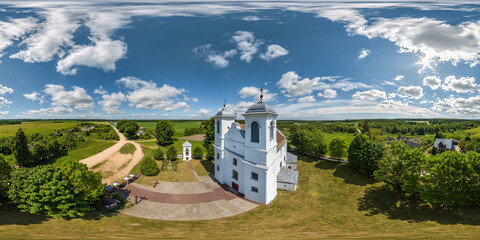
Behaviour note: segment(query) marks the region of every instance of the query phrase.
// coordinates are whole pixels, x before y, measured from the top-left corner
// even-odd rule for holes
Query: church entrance
[[[238,184],[237,184],[233,182],[232,183],[232,188],[236,190],[237,192],[239,189],[239,188]]]

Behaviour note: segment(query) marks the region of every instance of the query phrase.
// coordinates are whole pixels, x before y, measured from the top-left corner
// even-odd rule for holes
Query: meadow
[[[96,154],[110,147],[116,143],[112,140],[90,139],[86,142],[77,142],[75,148],[69,149],[67,154],[59,157],[53,160],[53,163],[55,166],[59,166],[65,162],[71,160],[78,161],[80,160]]]
[[[324,161],[315,161],[310,158],[299,156],[298,170],[300,171],[299,185],[296,192],[279,191],[277,198],[268,206],[260,206],[253,210],[233,217],[215,220],[201,221],[183,221],[177,222],[142,219],[119,214],[112,214],[101,217],[90,215],[80,219],[52,219],[20,212],[14,208],[0,206],[0,235],[4,239],[83,239],[87,238],[98,239],[130,239],[134,238],[151,239],[165,238],[216,239],[235,238],[248,239],[309,238],[380,238],[384,239],[399,238],[430,239],[445,239],[453,237],[460,237],[468,239],[478,239],[480,235],[480,207],[460,208],[443,208],[427,205],[405,197],[389,188],[383,183],[375,183],[370,179],[351,170],[347,165]]]
[[[7,137],[14,136],[18,129],[22,128],[26,135],[30,135],[36,133],[41,133],[39,134],[48,133],[52,133],[53,131],[68,128],[72,128],[77,125],[80,121],[34,121],[30,122],[23,122],[20,124],[4,125],[0,125],[0,137]]]

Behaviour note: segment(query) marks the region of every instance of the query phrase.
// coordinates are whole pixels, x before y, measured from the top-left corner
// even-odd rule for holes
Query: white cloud
[[[76,20],[71,19],[74,18],[65,12],[57,9],[52,11],[48,11],[45,15],[46,19],[43,23],[38,26],[35,34],[31,35],[21,43],[28,47],[9,57],[19,59],[31,63],[38,62],[47,62],[52,60],[54,56],[63,56],[65,52],[62,48],[66,46],[73,46],[73,34],[79,26]]]
[[[26,18],[10,19],[8,22],[4,21],[0,21],[0,57],[4,55],[4,50],[13,44],[13,41],[17,40],[25,34],[31,31],[34,27],[36,23],[36,19],[31,17]]]
[[[442,100],[437,100],[433,105],[433,110],[438,111],[447,110],[445,111],[456,115],[476,115],[480,114],[480,96],[478,96],[467,98],[457,97],[451,96],[453,97],[446,98]]]
[[[23,94],[23,95],[25,98],[35,102],[36,101],[37,101],[41,104],[43,104],[44,100],[44,97],[39,93],[35,91],[29,94]]]
[[[238,93],[242,99],[243,98],[254,97],[254,101],[257,102],[259,101],[261,93],[260,89],[253,86],[248,86],[250,87],[243,87]],[[269,93],[268,89],[264,89],[263,92],[263,101],[266,102],[273,100],[277,94],[275,93]]]
[[[242,18],[242,20],[247,21],[255,21],[268,20],[268,18],[266,18],[255,16],[251,15],[253,16],[246,16]]]
[[[275,58],[282,56],[288,55],[289,51],[285,49],[279,45],[275,44],[271,44],[273,45],[269,45],[266,52],[265,53],[260,55],[260,58],[265,59],[263,60],[269,61],[273,60]]]
[[[26,112],[30,115],[50,115],[65,114],[69,114],[74,112],[74,110],[73,109],[62,106],[55,106],[53,107],[47,108],[43,108],[36,110],[30,110]]]
[[[0,84],[0,95],[3,95],[8,93],[10,94],[14,92],[12,88],[7,87]]]
[[[62,85],[46,84],[45,86],[45,90],[43,90],[47,95],[51,96],[52,106],[63,106],[79,110],[89,110],[94,108],[95,106],[94,102],[91,96],[90,97],[82,87],[73,86],[71,91],[66,91]]]
[[[245,62],[250,63],[253,57],[253,55],[257,53],[258,49],[258,47],[263,43],[260,41],[255,39],[254,35],[252,32],[242,31],[238,31],[233,34],[232,40],[237,44],[237,48],[240,52],[240,59]]]
[[[442,85],[442,89],[447,90],[454,91],[458,93],[465,93],[474,92],[480,90],[480,85],[476,84],[475,82],[475,78],[473,77],[461,77],[457,79],[456,77],[451,75],[451,76],[446,77],[444,81],[445,81],[444,85]]]
[[[317,100],[311,95],[310,95],[297,99],[297,102],[302,103],[314,102]]]
[[[277,84],[280,89],[284,89],[286,92],[286,96],[291,97],[295,97],[301,95],[305,95],[310,94],[314,91],[318,84],[321,79],[318,77],[311,79],[308,78],[302,79],[299,75],[292,71],[291,71],[282,75],[281,79],[279,80]]]
[[[124,94],[120,92],[117,93],[105,94],[102,97],[103,100],[98,102],[101,107],[102,105],[102,110],[109,114],[118,114],[123,113],[123,112],[119,110],[119,109],[122,104],[122,102],[126,102],[127,100]]]
[[[423,89],[419,86],[410,86],[404,87],[406,86],[402,86],[398,88],[398,92],[404,94],[404,98],[405,97],[416,99],[423,97]]]
[[[185,109],[190,106],[185,102],[181,102],[177,101],[176,97],[181,96],[185,91],[185,89],[178,89],[172,86],[165,84],[161,87],[157,87],[157,83],[145,81],[134,77],[125,77],[116,81],[117,84],[123,84],[127,88],[132,90],[128,92],[127,98],[131,105],[132,105],[139,109],[151,109],[169,111],[173,111],[179,109]]]
[[[370,56],[371,51],[368,49],[363,48],[359,51],[358,55],[358,59],[361,59],[359,60],[366,58],[369,54]]]
[[[337,91],[332,89],[325,89],[323,93],[323,97],[326,98],[336,98],[337,96]]]
[[[199,99],[195,97],[190,100],[193,102],[199,102]]]
[[[99,87],[94,90],[94,93],[97,94],[103,95],[107,94],[107,91],[102,88],[104,87],[100,85]]]
[[[206,116],[210,114],[212,112],[210,111],[212,110],[203,108],[198,111],[201,115]]]
[[[428,76],[423,79],[423,86],[427,86],[434,90],[438,89],[441,85],[441,81],[438,77],[434,76]]]
[[[3,106],[5,106],[12,103],[12,102],[5,98],[6,97],[1,96],[0,99],[0,107]]]
[[[404,79],[404,76],[402,75],[398,75],[393,79],[396,81],[400,81]]]
[[[359,91],[352,95],[353,99],[369,100],[373,100],[381,98],[381,99],[385,99],[386,97],[386,92],[380,90],[372,89],[374,90],[363,91]]]
[[[216,51],[211,50],[212,45],[211,44],[208,44],[200,46],[194,48],[193,51],[197,56],[204,57],[206,62],[210,62],[211,63],[217,68],[223,68],[227,67],[229,63],[228,58],[230,58],[236,55],[238,50],[234,49],[233,49],[220,53]]]

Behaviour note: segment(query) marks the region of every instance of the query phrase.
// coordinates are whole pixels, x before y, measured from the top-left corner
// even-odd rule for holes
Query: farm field
[[[3,239],[83,239],[87,236],[93,239],[103,238],[130,239],[138,235],[145,239],[172,238],[230,238],[276,238],[280,236],[287,238],[384,238],[445,239],[455,235],[468,239],[479,239],[480,208],[459,208],[439,209],[407,199],[386,187],[384,183],[373,183],[369,178],[351,171],[347,165],[323,161],[313,161],[309,158],[299,156],[299,168],[300,173],[299,186],[296,192],[280,191],[275,201],[268,207],[261,206],[243,214],[228,218],[205,221],[183,221],[177,222],[148,220],[122,215],[111,215],[100,218],[89,216],[82,219],[47,219],[43,217],[22,213],[15,209],[0,206],[0,233]],[[255,221],[255,229],[250,228]]]
[[[112,140],[103,140],[91,139],[86,142],[78,142],[75,148],[69,150],[67,155],[59,157],[54,160],[54,165],[58,166],[62,164],[62,163],[66,161],[73,160],[77,161],[96,154],[110,147],[116,143]]]
[[[0,125],[0,137],[7,137],[14,136],[18,129],[18,128],[22,128],[26,135],[29,135],[35,133],[52,133],[53,131],[76,126],[80,121],[64,121],[60,122],[46,121],[34,121],[32,122],[23,122],[20,124],[4,125]]]

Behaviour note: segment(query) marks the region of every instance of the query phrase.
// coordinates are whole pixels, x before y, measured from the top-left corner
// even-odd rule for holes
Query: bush
[[[163,159],[163,163],[161,169],[163,171],[165,171],[167,168],[168,164],[168,160],[167,159]]]
[[[198,159],[203,159],[203,150],[198,146],[194,148],[193,153],[193,158]]]
[[[149,176],[153,176],[159,173],[159,169],[156,163],[152,158],[148,157],[144,157],[142,160],[140,168],[140,172],[144,175]]]
[[[385,154],[386,148],[381,144],[370,141],[368,141],[364,144],[357,150],[358,152],[355,159],[353,161],[349,161],[349,164],[355,169],[362,173],[372,176],[374,172],[378,169],[378,164]]]
[[[156,133],[156,136],[157,144],[161,146],[166,146],[173,143],[173,139],[172,138],[175,132],[174,125],[171,121],[158,121],[157,123],[155,135]]]
[[[157,160],[163,160],[164,158],[164,153],[161,148],[157,148],[154,153],[154,158]]]
[[[173,145],[169,147],[167,151],[167,159],[173,161],[177,160],[177,152],[174,146]]]
[[[172,162],[172,169],[175,171],[177,171],[177,162]]]
[[[368,136],[364,134],[360,134],[356,136],[350,144],[348,150],[348,161],[351,162],[355,162],[357,159],[358,151],[362,146],[364,144],[369,140]]]
[[[340,159],[342,157],[346,156],[346,152],[347,146],[345,138],[339,137],[335,137],[330,143],[329,147],[330,155],[334,158]]]

